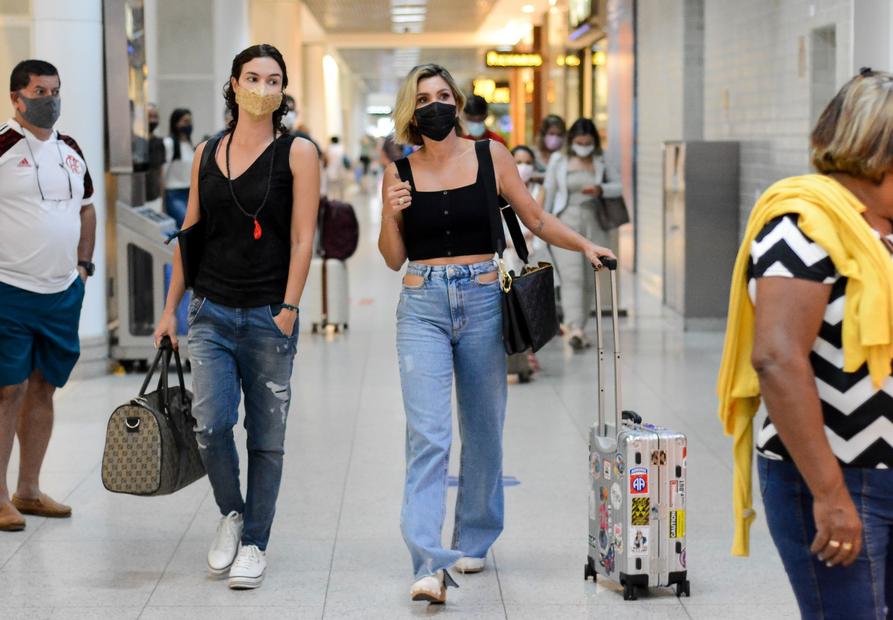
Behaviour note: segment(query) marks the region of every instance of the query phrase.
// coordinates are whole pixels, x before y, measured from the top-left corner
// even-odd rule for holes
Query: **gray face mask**
[[[34,98],[28,98],[20,93],[19,96],[25,105],[25,111],[21,114],[28,122],[37,127],[44,129],[52,129],[60,116],[61,112],[61,99],[59,95]]]

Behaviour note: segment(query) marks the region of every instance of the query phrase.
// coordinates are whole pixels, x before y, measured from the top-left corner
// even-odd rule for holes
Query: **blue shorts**
[[[50,294],[34,293],[0,282],[0,387],[21,384],[36,370],[40,370],[47,381],[57,387],[62,387],[67,381],[79,357],[80,352],[78,331],[80,315],[85,290],[83,281],[79,276],[66,291]]]

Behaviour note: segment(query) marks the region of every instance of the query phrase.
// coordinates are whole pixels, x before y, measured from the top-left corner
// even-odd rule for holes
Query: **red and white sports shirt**
[[[0,282],[33,292],[47,294],[65,291],[77,277],[77,248],[80,237],[80,209],[92,202],[93,184],[82,153],[73,138],[55,132],[48,141],[41,141],[13,119],[0,126]]]

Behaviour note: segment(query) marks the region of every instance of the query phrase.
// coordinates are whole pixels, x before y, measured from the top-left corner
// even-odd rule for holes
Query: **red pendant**
[[[255,217],[254,221],[254,225],[253,236],[255,240],[259,240],[262,236],[262,229],[257,219]]]

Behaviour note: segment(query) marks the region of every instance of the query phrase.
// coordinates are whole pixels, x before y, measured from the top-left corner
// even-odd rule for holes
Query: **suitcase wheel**
[[[685,580],[676,584],[676,596],[680,597],[684,595],[686,598],[690,597],[690,581]]]
[[[635,585],[628,583],[624,583],[623,597],[625,601],[637,600],[636,589]]]
[[[588,580],[590,577],[593,579],[593,583],[597,581],[597,574],[594,567],[593,561],[590,558],[584,566],[584,581]]]

